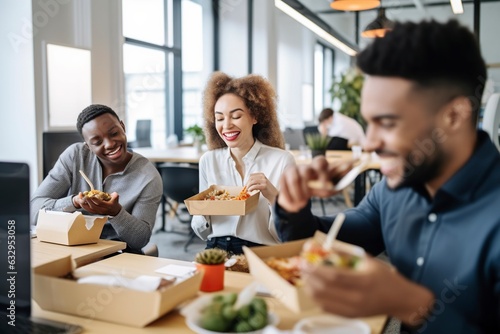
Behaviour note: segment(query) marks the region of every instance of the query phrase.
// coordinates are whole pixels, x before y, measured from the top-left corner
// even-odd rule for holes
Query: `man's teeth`
[[[109,155],[113,155],[117,153],[120,149],[122,147],[118,147],[117,149],[107,154]]]

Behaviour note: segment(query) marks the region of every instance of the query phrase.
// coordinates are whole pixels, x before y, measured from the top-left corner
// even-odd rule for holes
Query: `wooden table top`
[[[31,238],[31,250],[32,268],[40,265],[68,255],[71,255],[77,266],[78,267],[85,265],[98,260],[105,256],[110,255],[126,248],[126,242],[100,239],[97,243],[93,244],[69,246],[51,243],[41,241],[36,238]]]
[[[85,329],[85,333],[165,333],[166,330],[171,333],[181,334],[186,333],[192,333],[185,323],[185,319],[179,312],[179,310],[172,311],[144,328],[137,328],[101,321],[88,319],[76,316],[57,313],[42,310],[36,303],[33,303],[33,316],[59,321],[81,325]],[[281,329],[292,329],[295,323],[301,318],[309,315],[303,314],[298,315],[290,311],[283,305],[275,299],[270,297],[265,297],[270,310],[276,313],[279,317],[280,321],[277,327]],[[254,281],[253,277],[249,274],[225,271],[225,288],[223,292],[237,292]],[[135,260],[133,271],[138,271],[144,274],[154,273],[154,270],[167,264],[189,264],[189,262],[160,258],[153,258],[156,260],[151,262],[149,257],[147,263],[138,264]],[[361,319],[370,326],[372,334],[381,334],[387,318],[385,315]],[[124,270],[128,270],[133,269],[127,266],[127,258],[135,257],[142,255],[126,254],[118,255],[124,266]]]

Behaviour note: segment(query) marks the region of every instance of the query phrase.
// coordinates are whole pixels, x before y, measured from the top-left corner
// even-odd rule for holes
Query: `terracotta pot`
[[[210,292],[219,291],[224,289],[224,278],[225,268],[224,263],[215,265],[211,265],[196,263],[196,267],[198,271],[204,271],[203,277],[200,288],[200,291],[206,292]]]

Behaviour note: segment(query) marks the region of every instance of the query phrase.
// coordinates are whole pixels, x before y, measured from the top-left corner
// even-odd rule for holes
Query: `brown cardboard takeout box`
[[[103,227],[107,220],[107,216],[87,216],[78,211],[72,213],[53,211],[47,211],[43,209],[39,211],[36,230],[37,238],[41,241],[65,245],[77,245],[97,243],[100,237]]]
[[[239,186],[231,186],[211,185],[209,188],[185,200],[184,202],[188,210],[191,215],[224,215],[222,216],[245,215],[256,209],[259,199],[260,191],[254,191],[250,193],[251,196],[245,200],[204,200],[205,196],[214,190],[227,190],[231,196],[235,196],[239,194],[243,188]]]
[[[286,258],[300,255],[305,242],[311,238],[283,243],[278,245],[271,246],[251,247],[243,247],[244,253],[247,259],[251,275],[269,290],[274,297],[295,313],[299,313],[308,312],[313,313],[320,312],[320,309],[314,301],[307,295],[303,286],[296,286],[287,281],[274,270],[265,263],[265,259],[272,257],[279,258]],[[336,248],[342,248],[343,251],[350,252],[355,252],[361,249],[360,247],[335,240]],[[313,238],[323,243],[326,235],[324,233],[317,231]]]
[[[43,310],[63,313],[136,327],[143,327],[164,315],[175,308],[181,303],[197,295],[203,273],[196,272],[191,276],[173,285],[155,291],[147,292],[134,290],[123,287],[92,284],[80,284],[76,281],[65,277],[73,272],[74,265],[69,256],[33,268],[34,269],[33,298]],[[75,276],[79,276],[83,273],[101,275],[120,275],[124,277],[133,278],[142,275],[162,276],[154,271],[171,263],[172,260],[125,253],[104,260],[93,263],[75,270]]]

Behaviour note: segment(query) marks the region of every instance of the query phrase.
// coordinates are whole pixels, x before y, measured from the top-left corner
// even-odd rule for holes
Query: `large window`
[[[153,147],[163,147],[169,134],[174,133],[174,127],[171,123],[172,102],[176,98],[170,86],[169,74],[173,73],[173,66],[175,66],[171,60],[173,54],[181,52],[174,47],[172,30],[173,24],[173,0],[122,0],[122,10],[123,34],[125,38],[123,49],[124,85],[126,97],[126,120],[129,140],[134,142],[137,121],[145,119],[152,120],[151,139]]]
[[[164,147],[168,136],[175,135],[181,140],[184,129],[199,122],[201,114],[201,91],[204,83],[203,70],[203,10],[199,0],[122,0],[122,16],[124,40],[123,55],[126,102],[125,107],[128,133],[131,141],[135,139],[135,128],[138,120],[147,119],[152,120],[152,145],[159,148]]]
[[[335,55],[334,50],[320,43],[316,43],[314,54],[314,104],[315,120],[323,108],[331,107],[332,103],[332,99],[330,91],[333,82],[334,72],[334,65]]]

